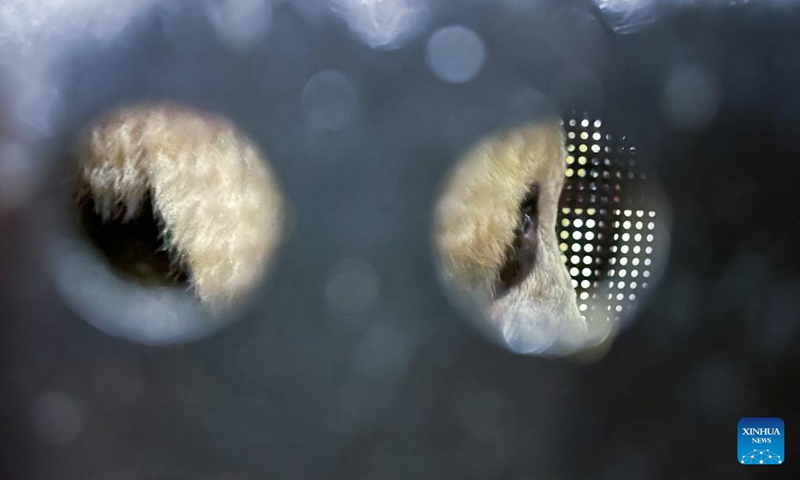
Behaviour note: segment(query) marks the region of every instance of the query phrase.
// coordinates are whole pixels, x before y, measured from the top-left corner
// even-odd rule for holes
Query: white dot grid
[[[635,158],[635,148],[625,144],[625,137],[618,138],[602,132],[603,121],[585,118],[571,118],[565,124],[567,140],[566,173],[565,185],[562,193],[557,227],[562,260],[566,264],[578,296],[578,306],[583,315],[612,321],[617,319],[622,312],[633,307],[639,296],[648,290],[658,213],[643,206],[643,199],[626,197],[624,188],[632,183],[647,181],[646,174],[638,170]]]

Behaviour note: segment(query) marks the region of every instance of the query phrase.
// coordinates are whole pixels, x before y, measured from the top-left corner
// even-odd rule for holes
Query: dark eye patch
[[[538,185],[532,185],[520,205],[518,222],[514,232],[514,238],[511,245],[507,251],[504,264],[499,273],[499,278],[495,287],[495,291],[498,296],[504,295],[511,289],[519,285],[530,273],[535,265],[539,241],[537,233],[538,223],[538,210],[539,190]]]
[[[95,211],[93,197],[86,198],[80,205],[80,222],[84,232],[92,243],[105,257],[117,272],[148,285],[185,287],[189,280],[188,268],[180,262],[174,261],[164,247],[160,226],[154,216],[151,197],[149,192],[140,208],[140,213],[128,222],[117,220],[104,221]]]

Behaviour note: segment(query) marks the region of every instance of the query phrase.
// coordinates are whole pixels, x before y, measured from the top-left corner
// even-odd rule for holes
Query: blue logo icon
[[[779,418],[742,418],[738,424],[738,459],[740,464],[747,465],[781,465],[784,461],[784,443],[785,433],[783,420]]]

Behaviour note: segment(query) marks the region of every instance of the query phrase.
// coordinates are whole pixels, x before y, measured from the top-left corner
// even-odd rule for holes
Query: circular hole
[[[509,349],[520,353],[559,354],[578,351],[613,338],[612,333],[630,319],[643,296],[630,297],[627,285],[637,277],[644,235],[637,233],[644,226],[639,219],[656,217],[651,211],[666,211],[666,206],[651,179],[647,184],[632,184],[627,175],[627,146],[620,147],[623,137],[607,138],[610,152],[601,171],[596,160],[566,152],[585,151],[590,133],[555,131],[554,124],[540,123],[489,136],[466,153],[447,178],[436,208],[434,237],[443,277],[450,289],[471,300],[458,305],[470,305],[478,323]],[[666,254],[668,226],[660,227],[648,241],[653,254],[659,257],[659,272]],[[563,141],[560,158],[544,153],[544,146]],[[613,208],[595,208],[594,203],[613,200]],[[620,178],[611,184],[600,179],[587,182],[586,177]],[[604,299],[628,302],[624,310]],[[610,197],[596,197],[593,192],[605,189]],[[539,284],[544,277],[555,283],[546,287]],[[604,126],[602,122],[586,121],[586,125]],[[619,207],[637,204],[638,210]],[[553,175],[557,165],[562,175]],[[599,132],[591,138],[604,138]]]
[[[587,324],[584,316],[577,298],[576,288],[586,289],[592,287],[588,278],[593,271],[585,266],[595,261],[591,255],[584,256],[583,232],[578,230],[583,226],[586,213],[582,206],[564,211],[559,205],[563,184],[570,175],[586,176],[584,167],[575,172],[567,168],[567,161],[586,165],[586,157],[572,159],[566,153],[565,136],[575,136],[565,133],[559,121],[544,121],[487,137],[467,152],[446,178],[442,193],[436,205],[433,240],[438,254],[441,275],[458,305],[470,305],[473,319],[494,338],[511,350],[519,353],[553,355],[567,354],[598,342],[598,336]],[[586,184],[577,184],[575,191],[585,190]],[[561,252],[567,252],[565,266]]]
[[[147,344],[169,344],[200,338],[226,323],[259,283],[274,260],[282,236],[284,200],[272,170],[255,144],[225,118],[174,104],[142,104],[117,110],[87,127],[75,151],[71,234],[53,248],[53,257],[58,286],[68,303],[85,319],[105,332]]]

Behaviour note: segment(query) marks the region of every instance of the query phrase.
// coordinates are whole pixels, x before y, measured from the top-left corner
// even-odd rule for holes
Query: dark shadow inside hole
[[[137,215],[126,223],[120,218],[104,222],[95,209],[94,199],[90,197],[80,203],[79,219],[83,232],[114,269],[124,276],[150,286],[165,286],[184,287],[188,285],[189,275],[188,269],[180,262],[173,262],[164,247],[164,241],[160,235],[161,229],[153,211],[152,201],[148,193]]]

